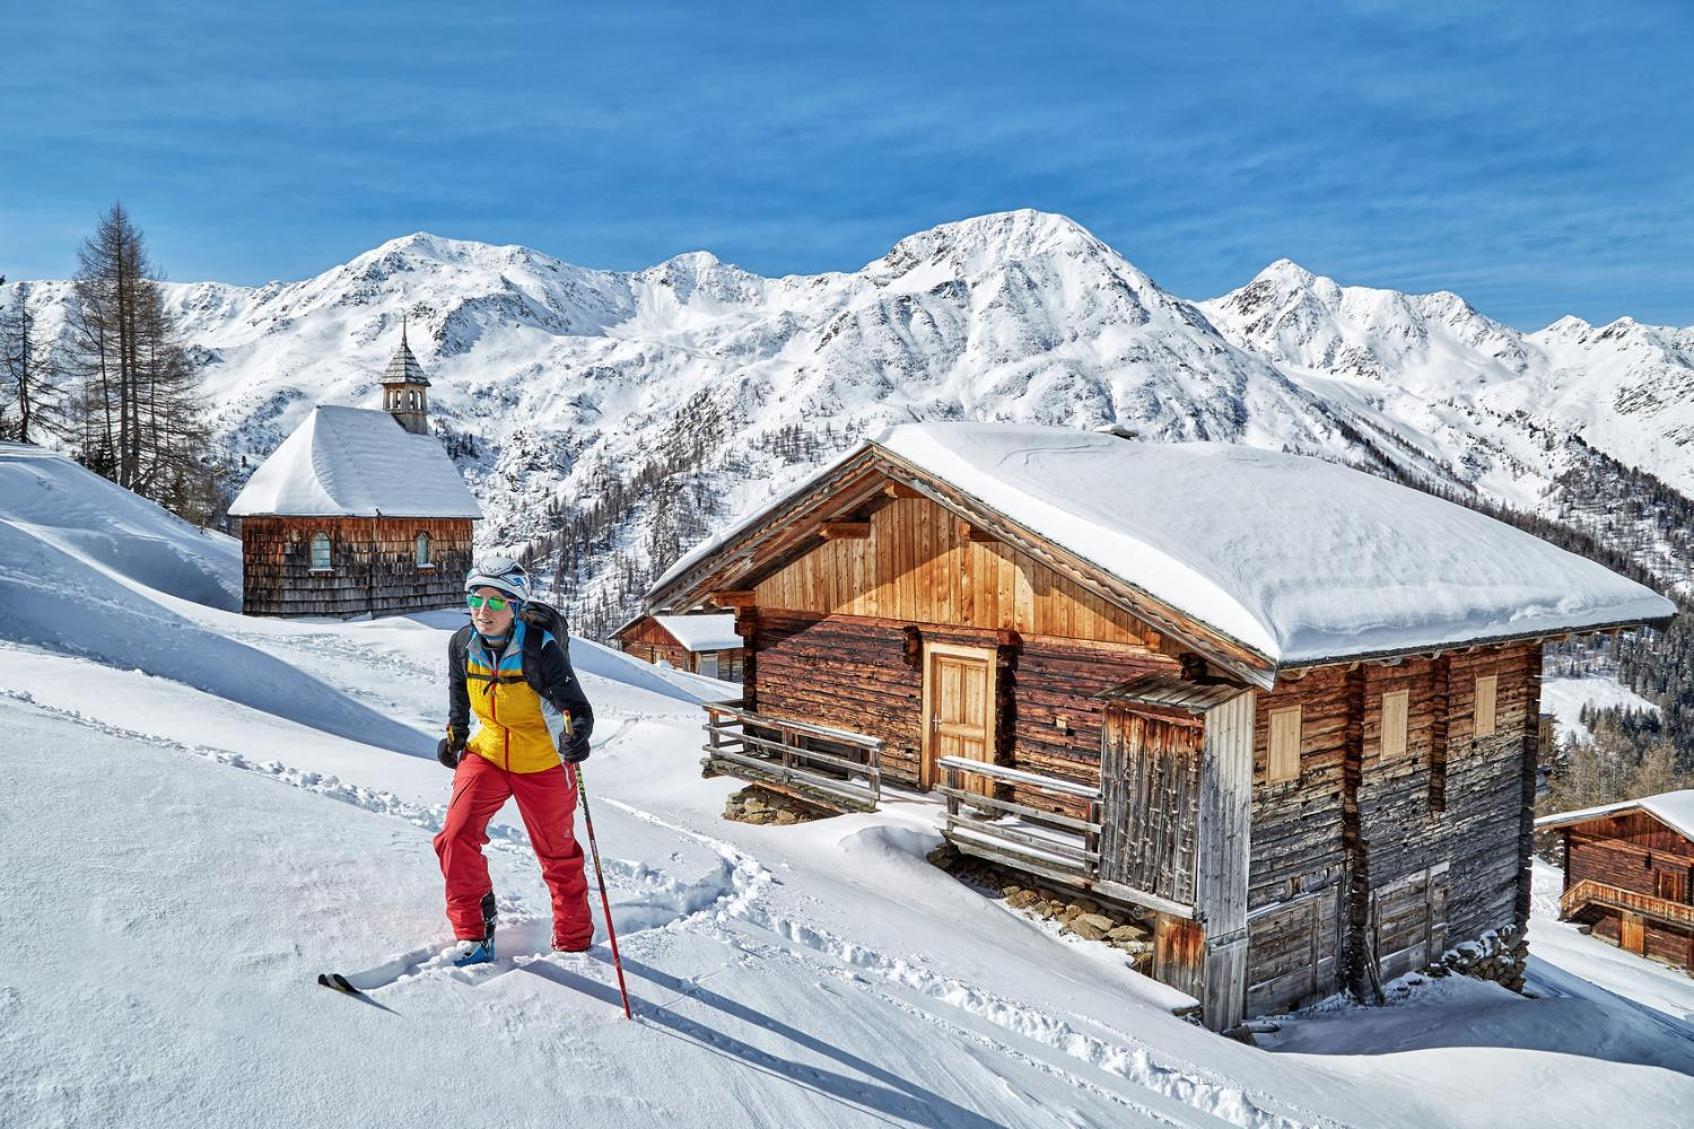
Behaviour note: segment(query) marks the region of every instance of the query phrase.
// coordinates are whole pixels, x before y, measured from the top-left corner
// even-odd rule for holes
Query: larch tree
[[[85,466],[202,524],[216,514],[222,499],[198,395],[197,382],[142,236],[121,204],[114,204],[79,250],[69,314],[68,366],[80,381],[76,434]]]
[[[18,283],[9,302],[0,303],[0,437],[36,443],[47,434],[59,432],[60,419],[58,398],[60,394],[53,359],[40,338],[36,316],[29,307],[30,289],[28,283]]]

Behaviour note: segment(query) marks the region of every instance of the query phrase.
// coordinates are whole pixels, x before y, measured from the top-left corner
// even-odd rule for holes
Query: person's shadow
[[[831,1059],[859,1076],[808,1065],[767,1052],[739,1039],[631,993],[631,1004],[637,1016],[698,1047],[801,1086],[823,1096],[880,1118],[924,1125],[998,1129],[999,1124],[936,1093],[757,1010],[693,982],[689,982],[625,956],[622,963],[627,972],[793,1042],[797,1046]],[[543,960],[524,964],[521,969],[606,1002],[609,1007],[622,1008],[617,988]]]

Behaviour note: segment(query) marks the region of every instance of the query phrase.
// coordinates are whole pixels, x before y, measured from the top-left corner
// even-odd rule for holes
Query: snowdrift
[[[359,704],[338,690],[261,651],[204,628],[171,606],[174,601],[200,604],[238,619],[241,563],[238,542],[221,534],[204,532],[59,455],[22,445],[0,444],[0,640],[168,678],[251,707],[391,751],[431,755],[433,738]]]

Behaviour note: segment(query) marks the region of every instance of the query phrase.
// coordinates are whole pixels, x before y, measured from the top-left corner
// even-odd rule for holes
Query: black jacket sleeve
[[[454,634],[449,641],[448,689],[449,699],[448,731],[455,744],[463,744],[469,738],[469,699],[465,671],[465,661],[469,633],[472,629],[467,625]]]
[[[573,734],[585,739],[592,731],[594,721],[591,707],[571,666],[566,644],[554,638],[547,642],[542,648],[540,656],[540,672],[542,684],[548,698],[556,708],[570,715]]]

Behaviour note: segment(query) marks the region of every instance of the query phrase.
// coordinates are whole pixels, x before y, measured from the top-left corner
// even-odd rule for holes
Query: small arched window
[[[432,562],[430,556],[430,535],[426,532],[419,532],[416,537],[416,565],[420,568],[432,567]]]
[[[311,569],[316,570],[328,570],[332,569],[331,540],[327,533],[317,532],[311,537]]]

